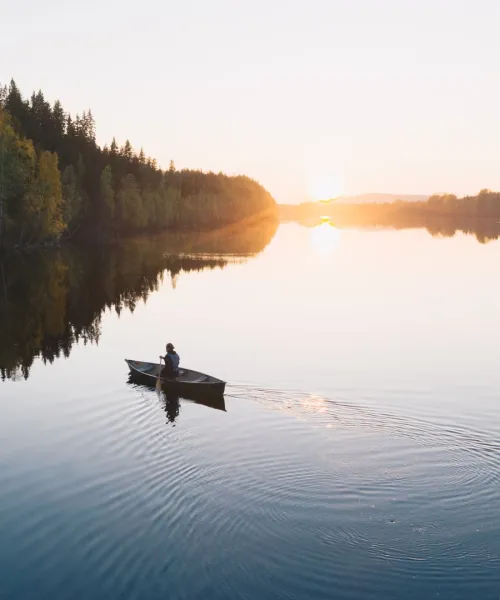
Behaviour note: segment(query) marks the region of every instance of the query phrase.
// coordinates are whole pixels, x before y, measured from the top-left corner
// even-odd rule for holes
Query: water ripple
[[[312,394],[230,385],[227,398],[228,412],[210,411],[182,401],[177,427],[166,426],[163,399],[155,393],[134,388],[106,391],[85,399],[76,395],[38,429],[37,437],[14,440],[1,458],[0,523],[7,524],[0,547],[0,562],[11,574],[0,589],[8,598],[21,598],[27,591],[22,580],[14,574],[17,561],[39,583],[40,599],[55,597],[57,589],[66,589],[65,597],[142,598],[146,579],[150,598],[331,598],[332,590],[342,590],[340,598],[396,598],[394,591],[410,584],[410,597],[427,597],[440,591],[444,573],[457,598],[466,597],[472,589],[489,591],[500,569],[498,503],[500,499],[500,442],[489,429],[446,423]]]

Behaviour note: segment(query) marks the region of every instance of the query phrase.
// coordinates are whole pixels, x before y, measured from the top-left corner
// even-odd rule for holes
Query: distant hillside
[[[330,199],[314,202],[304,202],[300,204],[278,204],[278,211],[281,219],[288,220],[299,220],[320,215],[332,215],[340,207],[346,207],[382,205],[392,205],[398,202],[402,202],[410,204],[415,204],[427,202],[430,196],[426,195],[406,194],[401,195],[382,193],[365,193],[367,194],[349,195],[345,195]]]
[[[399,200],[407,202],[420,202],[428,200],[429,195],[405,194],[368,193],[364,194],[339,196],[336,200],[336,202],[344,204],[387,203],[391,203]]]

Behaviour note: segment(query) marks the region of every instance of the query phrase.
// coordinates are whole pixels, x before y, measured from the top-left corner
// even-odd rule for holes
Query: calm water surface
[[[0,386],[0,599],[275,599],[500,599],[500,371],[498,367],[500,242],[479,243],[473,236],[432,237],[424,230],[390,231],[336,230],[327,224],[310,228],[289,224],[263,232],[230,232],[127,243],[107,252],[70,249],[47,255],[3,261],[0,282],[0,364],[4,379]],[[166,396],[128,382],[125,358],[155,360],[167,341],[174,341],[184,365],[228,380],[225,410]]]

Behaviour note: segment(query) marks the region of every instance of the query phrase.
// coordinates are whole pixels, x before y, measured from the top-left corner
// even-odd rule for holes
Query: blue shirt
[[[168,352],[165,357],[165,363],[167,363],[167,357],[171,361],[174,371],[177,371],[179,366],[180,360],[178,353],[174,352],[172,353]]]

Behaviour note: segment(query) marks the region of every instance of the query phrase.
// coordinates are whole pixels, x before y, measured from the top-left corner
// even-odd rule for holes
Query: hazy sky
[[[90,107],[96,117],[98,141],[103,144],[115,135],[120,144],[128,137],[135,149],[141,146],[165,168],[172,157],[177,166],[247,174],[260,180],[280,202],[297,202],[309,196],[365,192],[428,193],[439,191],[474,193],[485,187],[500,189],[500,4],[499,0],[181,0],[88,0],[81,2],[62,0],[0,0],[0,82],[14,77],[25,94],[41,87],[49,101],[57,98],[73,113]]]

